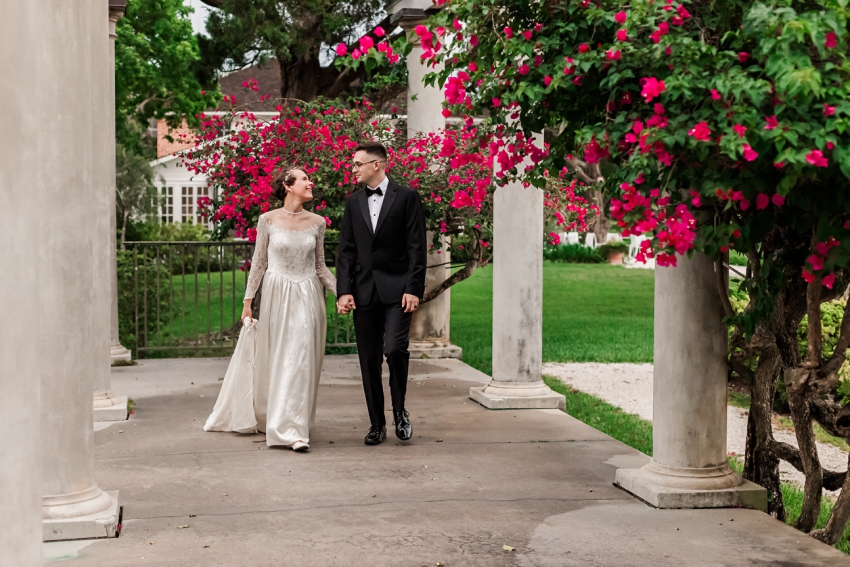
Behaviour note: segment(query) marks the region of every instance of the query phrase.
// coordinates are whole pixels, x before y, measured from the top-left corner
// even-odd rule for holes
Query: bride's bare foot
[[[297,441],[291,446],[294,452],[295,451],[300,452],[304,452],[308,450],[310,446],[306,443],[301,441]]]

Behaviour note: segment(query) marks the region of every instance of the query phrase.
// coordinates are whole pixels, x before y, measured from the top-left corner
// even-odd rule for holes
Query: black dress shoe
[[[372,426],[367,434],[364,439],[364,443],[367,445],[378,445],[386,440],[386,427]]]
[[[412,426],[409,419],[409,413],[405,410],[398,412],[394,412],[394,422],[396,435],[401,440],[406,441],[412,438]]]

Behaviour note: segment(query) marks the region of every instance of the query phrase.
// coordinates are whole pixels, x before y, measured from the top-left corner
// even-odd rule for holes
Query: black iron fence
[[[227,353],[234,349],[241,325],[240,318],[249,270],[247,266],[253,254],[254,243],[233,241],[229,242],[125,242],[126,247],[132,255],[132,319],[130,327],[135,336],[135,358],[175,356],[201,356]],[[327,298],[328,329],[326,347],[329,352],[352,352],[355,346],[352,317],[336,314],[331,298]],[[328,265],[333,266],[337,242],[325,242]],[[262,300],[261,294],[254,303],[255,312]]]

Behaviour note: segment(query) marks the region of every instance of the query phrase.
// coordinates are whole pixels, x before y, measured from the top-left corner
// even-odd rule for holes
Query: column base
[[[120,518],[119,491],[109,491],[104,493],[110,500],[109,507],[103,511],[82,516],[64,519],[43,519],[43,542],[88,539],[97,539],[117,537]]]
[[[447,358],[462,359],[462,349],[448,341],[418,341],[412,340],[409,345],[410,359],[434,359]]]
[[[470,387],[470,398],[488,409],[560,409],[565,412],[565,397],[552,391],[542,380],[537,382],[499,382],[493,381],[485,387]]]
[[[111,345],[111,359],[112,363],[119,362],[132,362],[132,357],[131,352],[120,344]]]
[[[675,469],[652,462],[639,469],[617,469],[615,484],[653,507],[665,509],[683,509],[740,507],[767,511],[767,490],[742,478],[727,465],[706,469]]]
[[[124,421],[128,419],[128,396],[113,396],[106,399],[96,399],[93,411],[93,418],[95,422]],[[104,402],[112,402],[108,405],[102,405]]]

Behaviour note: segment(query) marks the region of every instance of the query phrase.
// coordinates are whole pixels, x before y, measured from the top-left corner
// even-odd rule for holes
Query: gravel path
[[[579,391],[593,395],[621,408],[626,412],[636,414],[647,421],[652,421],[652,410],[653,386],[652,364],[606,363],[545,363],[543,369],[543,373],[558,379]],[[739,455],[744,455],[746,436],[747,410],[729,406],[727,410],[727,452]],[[836,471],[846,470],[848,461],[847,453],[831,445],[818,443],[818,450],[822,465],[828,469]],[[802,487],[805,476],[782,460],[780,464],[780,477]],[[796,447],[798,442],[792,432],[774,429],[774,437],[779,441],[786,442]]]

